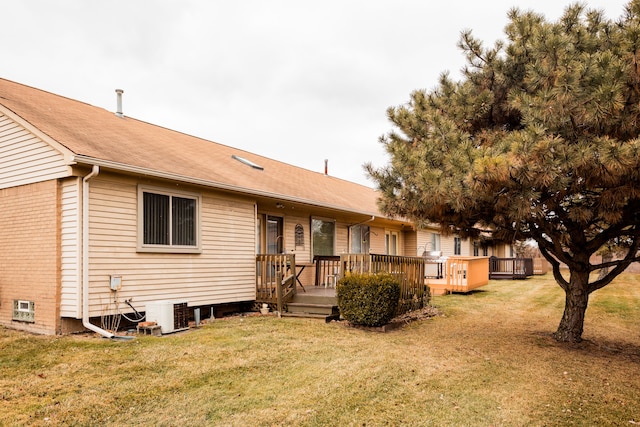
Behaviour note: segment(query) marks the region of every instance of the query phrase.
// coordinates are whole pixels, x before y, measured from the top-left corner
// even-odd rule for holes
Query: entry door
[[[283,253],[285,249],[284,246],[283,219],[282,217],[271,216],[267,215],[266,220],[266,228],[265,232],[266,236],[266,248],[268,254],[279,254]]]

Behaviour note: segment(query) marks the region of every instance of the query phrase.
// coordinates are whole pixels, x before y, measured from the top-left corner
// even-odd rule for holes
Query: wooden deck
[[[346,254],[339,257],[329,257],[317,258],[314,264],[305,265],[304,274],[300,265],[296,265],[295,255],[288,255],[258,255],[256,259],[256,303],[267,303],[275,310],[281,313],[296,311],[301,314],[303,309],[308,309],[307,314],[332,316],[336,314],[337,302],[335,284],[347,272],[357,273],[372,272],[387,272],[398,278],[401,284],[401,296],[398,310],[399,314],[419,308],[428,302],[429,294],[426,290],[425,285],[429,287],[431,295],[439,295],[455,292],[469,292],[487,284],[489,279],[489,257],[448,257],[435,271],[435,276],[429,276],[430,272],[425,267],[425,260],[420,257],[408,257],[368,254]],[[313,310],[321,311],[314,314]]]
[[[508,280],[525,279],[534,274],[534,264],[532,258],[503,258],[491,257],[489,260],[489,279],[496,280]]]
[[[429,286],[432,295],[443,295],[449,293],[466,293],[488,284],[489,276],[489,266],[488,257],[448,257],[443,268],[443,277],[439,278],[434,278],[428,277],[425,283]]]

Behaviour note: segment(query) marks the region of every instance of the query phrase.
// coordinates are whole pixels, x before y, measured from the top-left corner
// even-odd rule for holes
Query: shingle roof
[[[212,186],[237,188],[248,193],[306,201],[315,205],[343,209],[347,211],[379,215],[376,203],[377,194],[372,188],[298,167],[221,144],[185,134],[128,117],[118,117],[114,113],[98,107],[0,78],[0,103],[27,122],[75,154],[77,158],[88,160],[93,159],[179,177]],[[234,154],[263,167],[261,171],[233,159]]]

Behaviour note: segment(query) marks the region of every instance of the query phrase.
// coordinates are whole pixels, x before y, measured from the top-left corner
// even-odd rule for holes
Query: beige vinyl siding
[[[385,254],[385,228],[381,227],[370,226],[370,253],[379,254]]]
[[[429,230],[420,230],[416,232],[417,236],[416,256],[422,256],[423,251],[431,251],[433,247],[431,235],[433,231]]]
[[[472,243],[470,239],[468,238],[461,238],[461,256],[471,256],[473,253],[471,247],[472,247]]]
[[[62,182],[61,189],[61,294],[60,316],[65,317],[82,318],[81,274],[81,209],[80,196],[81,178],[71,178]]]
[[[348,229],[349,223],[342,221],[339,218],[336,222],[336,242],[335,251],[334,255],[344,254],[349,252]]]
[[[417,232],[413,231],[407,231],[402,233],[404,237],[404,243],[403,245],[404,249],[403,256],[416,256],[417,246]]]
[[[43,141],[3,114],[0,114],[0,188],[7,188],[71,175],[69,169],[66,165],[62,154]]]
[[[505,245],[501,243],[496,243],[492,248],[490,255],[495,256],[499,258],[503,258],[506,257]]]
[[[454,256],[454,236],[452,235],[441,235],[441,248],[443,256]]]
[[[393,229],[390,231],[398,233],[398,254],[396,254],[400,256],[404,256],[406,255],[405,250],[406,245],[405,240],[405,233],[398,229]]]
[[[295,215],[289,215],[284,218],[285,236],[285,248],[287,249],[287,253],[295,253],[297,263],[311,263],[311,235],[310,214],[308,213],[302,214],[298,213]],[[298,223],[304,228],[304,247],[295,247],[295,228]]]
[[[494,246],[492,252],[491,250],[490,255],[493,255],[500,258],[508,258],[512,257],[512,252],[511,245],[508,243],[499,243]]]
[[[132,304],[140,311],[144,311],[146,302],[162,300],[185,300],[192,306],[254,300],[255,296],[255,209],[253,201],[208,191],[195,190],[191,188],[184,190],[201,194],[200,222],[203,253],[195,254],[153,253],[137,252],[137,181],[112,177],[102,174],[90,181],[90,316],[98,316],[106,310],[114,311],[113,293],[109,288],[109,275],[122,275],[122,288],[117,294],[118,300],[132,299]],[[125,305],[120,303],[119,310],[132,311]],[[176,187],[169,185],[167,190],[176,191]],[[153,183],[157,188],[163,185]]]
[[[462,242],[463,248],[463,254],[466,246],[466,252],[467,256],[473,256],[474,254],[474,250],[473,239],[469,238],[465,238]],[[480,248],[478,245],[478,249],[480,252]]]

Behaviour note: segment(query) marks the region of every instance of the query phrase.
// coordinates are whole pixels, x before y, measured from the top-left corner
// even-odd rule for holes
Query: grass
[[[499,426],[633,425],[640,422],[640,276],[624,275],[592,296],[585,326],[584,342],[578,345],[559,344],[550,337],[560,320],[565,296],[550,276],[534,277],[524,281],[495,281],[473,294],[436,297],[433,302],[442,315],[412,323],[386,334],[349,328],[342,323],[327,324],[314,320],[253,316],[218,320],[197,330],[160,337],[141,336],[129,342],[115,342],[88,334],[62,337],[36,336],[0,328],[0,425],[90,425],[337,426]]]

